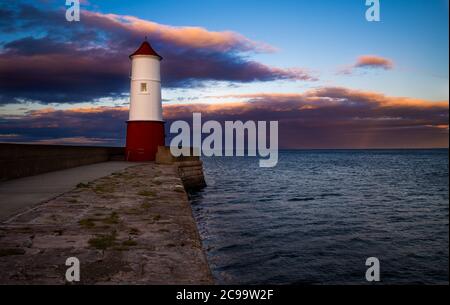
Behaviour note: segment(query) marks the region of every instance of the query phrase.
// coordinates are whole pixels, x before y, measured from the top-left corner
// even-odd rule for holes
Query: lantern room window
[[[141,83],[140,85],[140,89],[141,93],[147,93],[148,89],[147,88],[147,83]]]

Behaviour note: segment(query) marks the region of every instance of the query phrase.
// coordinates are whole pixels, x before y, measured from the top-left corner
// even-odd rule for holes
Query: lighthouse
[[[162,116],[161,90],[160,69],[160,62],[162,58],[152,47],[146,39],[137,50],[129,56],[131,60],[131,79],[130,100],[129,119],[127,123],[126,154],[127,161],[154,161],[158,146],[164,146],[165,141],[164,124]]]

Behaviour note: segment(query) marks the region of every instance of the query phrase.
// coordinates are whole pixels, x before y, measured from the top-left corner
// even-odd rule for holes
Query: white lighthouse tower
[[[156,53],[146,39],[134,53],[130,55],[131,63],[131,85],[129,119],[127,123],[126,158],[129,161],[154,161],[158,146],[163,146],[165,141],[164,126],[164,122],[162,116],[161,89],[160,68],[160,62],[163,58]]]

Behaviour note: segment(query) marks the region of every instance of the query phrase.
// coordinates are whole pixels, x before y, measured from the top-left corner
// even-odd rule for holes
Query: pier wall
[[[184,156],[176,157],[172,156],[170,151],[170,147],[164,146],[159,146],[156,156],[156,164],[170,164],[174,166],[178,174],[181,179],[186,190],[197,190],[207,186],[206,185],[203,170],[203,162],[201,161],[199,156],[193,156],[191,147],[191,156]]]
[[[112,174],[79,186],[72,190],[21,212],[0,223],[0,285],[62,285],[67,284],[65,274],[68,268],[65,264],[66,258],[73,257],[79,258],[81,269],[79,282],[70,283],[80,285],[106,284],[175,285],[191,285],[214,284],[213,279],[188,199],[180,178],[173,166],[148,162],[137,164]]]
[[[124,153],[124,148],[118,147],[103,147],[81,146],[51,145],[15,144],[0,143],[0,181],[40,174],[47,172],[107,161],[123,159]]]

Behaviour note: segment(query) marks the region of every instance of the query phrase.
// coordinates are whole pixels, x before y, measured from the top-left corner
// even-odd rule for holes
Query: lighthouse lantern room
[[[162,116],[160,66],[161,56],[156,53],[146,39],[134,53],[130,55],[131,63],[131,79],[130,102],[129,119],[127,123],[126,154],[127,161],[154,161],[158,146],[163,146],[165,141],[164,124]]]

